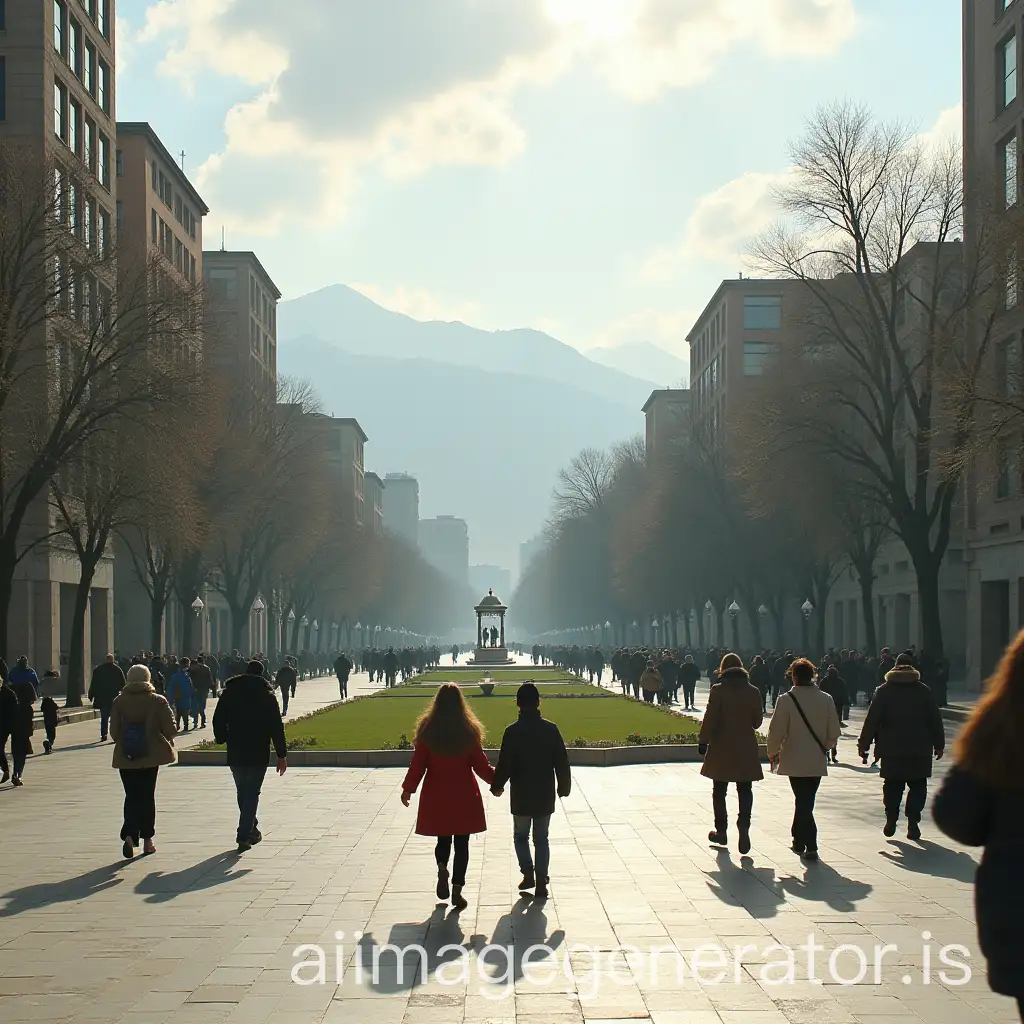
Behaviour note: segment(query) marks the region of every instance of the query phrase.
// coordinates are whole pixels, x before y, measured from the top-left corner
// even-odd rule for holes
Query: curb
[[[611,767],[648,764],[698,763],[702,761],[697,745],[652,745],[602,748],[567,747],[570,765],[576,767]],[[385,768],[408,767],[412,758],[412,750],[295,750],[288,753],[289,767],[300,768],[340,767],[345,768]],[[182,766],[227,766],[227,756],[224,750],[207,750],[183,749],[178,752],[177,765]],[[492,763],[496,763],[499,752],[495,747],[484,751]],[[759,752],[762,762],[767,761],[766,746],[760,745]],[[267,762],[272,766],[276,765],[276,759],[271,756]]]
[[[58,708],[58,724],[68,724],[95,719],[100,716],[99,711],[90,706],[68,709]],[[33,718],[34,725],[43,726],[43,718],[41,713],[36,712]]]

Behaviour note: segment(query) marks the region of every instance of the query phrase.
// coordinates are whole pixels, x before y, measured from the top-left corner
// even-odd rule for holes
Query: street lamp
[[[808,598],[801,606],[801,610],[806,620],[809,619],[814,610],[813,605]]]
[[[809,633],[809,620],[815,608],[808,598],[801,606],[801,611],[803,615],[802,630],[802,637],[804,652],[806,656],[810,646]]]
[[[201,598],[197,596],[191,605],[191,607],[195,614],[197,619],[200,617],[205,606]]]
[[[766,606],[762,603],[758,609],[758,613],[762,618],[768,616],[768,610]]]
[[[658,638],[660,626],[660,622],[657,618],[653,618],[651,624],[653,635],[653,640],[656,648],[658,644]]]
[[[738,632],[738,616],[741,610],[735,598],[727,608],[731,618],[732,626],[733,641],[732,645],[734,649],[738,649],[739,645]]]
[[[258,652],[262,652],[263,648],[262,615],[266,608],[264,601],[258,594],[251,609],[255,612],[257,621],[256,625],[257,639],[256,648]]]

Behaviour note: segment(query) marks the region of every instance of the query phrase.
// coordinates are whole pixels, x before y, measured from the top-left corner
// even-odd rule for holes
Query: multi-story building
[[[486,595],[490,589],[500,597],[507,599],[511,592],[511,574],[509,570],[493,565],[482,564],[469,566],[468,578],[470,586],[476,599]]]
[[[469,543],[468,526],[465,521],[450,515],[445,515],[430,519],[419,520],[419,547],[422,554],[429,563],[452,579],[461,584],[466,584],[468,580],[469,562]]]
[[[154,258],[163,257],[163,283],[189,291],[203,279],[202,225],[209,208],[148,123],[118,122],[115,164],[117,188],[117,219],[119,272],[130,274],[153,269]],[[148,596],[139,580],[131,554],[122,537],[115,541],[114,582],[114,640],[119,651],[132,652],[148,649],[152,643]],[[182,628],[180,605],[172,599],[165,610],[162,649],[177,650]],[[217,595],[207,599],[202,623],[210,623],[210,634],[196,640],[204,648],[217,636],[221,618],[228,615],[226,603]]]
[[[403,539],[415,549],[418,544],[419,505],[419,485],[416,478],[406,473],[388,473],[385,477],[385,489],[383,498],[384,526],[387,531]]]
[[[689,437],[691,429],[691,391],[687,388],[654,390],[642,408],[645,418],[645,439],[648,462],[652,464],[676,451]]]
[[[519,575],[517,579],[521,580],[531,562],[542,554],[547,545],[547,537],[543,534],[539,534],[528,540],[519,544]]]
[[[364,477],[364,517],[367,526],[371,527],[374,536],[384,536],[384,496],[386,492],[386,485],[376,472],[365,472]]]
[[[1018,213],[1023,199],[1019,177],[1024,128],[1024,80],[1020,74],[1024,53],[1024,4],[1019,0],[963,0],[963,126],[967,243],[973,244],[989,211],[1001,208]],[[967,486],[968,513],[967,680],[975,690],[994,668],[1007,642],[1024,624],[1024,480],[1018,467],[1022,438],[1007,436],[973,467]],[[1017,403],[1022,384],[1024,305],[1017,273],[1021,253],[1008,260],[1015,276],[1006,282],[1006,309],[997,326],[985,385]]]
[[[205,359],[225,374],[230,381],[246,381],[255,393],[264,395],[270,403],[276,399],[277,377],[277,306],[281,293],[254,253],[247,251],[208,250],[202,254],[203,276],[210,302],[210,319],[207,326]]]
[[[741,279],[723,281],[687,336],[690,347],[690,404],[693,426],[709,444],[720,444],[731,409],[740,407],[750,396],[752,383],[764,373],[768,361],[786,345],[792,344],[796,338],[801,284],[796,281]]]
[[[317,453],[324,463],[333,494],[332,503],[341,513],[351,517],[350,522],[360,528],[366,523],[364,449],[367,437],[356,419],[334,417],[319,413],[307,413],[302,416],[302,427],[308,431]],[[278,415],[293,415],[298,407],[278,405]]]
[[[0,142],[14,146],[24,154],[27,184],[34,165],[52,165],[56,228],[74,234],[81,243],[84,263],[88,252],[105,256],[113,244],[117,193],[112,164],[115,144],[114,0],[48,0],[39,4],[26,2],[0,4],[4,16],[0,40]],[[9,655],[25,652],[39,669],[61,668],[68,650],[79,567],[75,554],[58,543],[42,541],[18,564],[9,624]],[[94,576],[85,626],[85,658],[87,666],[112,646],[112,563],[105,557]],[[81,278],[70,267],[59,270],[76,304],[114,294],[113,267],[101,268],[93,258],[94,271]],[[57,336],[53,322],[46,323],[29,344],[53,350],[53,364],[73,338]],[[36,540],[50,532],[51,515],[42,497],[35,504],[24,529]]]

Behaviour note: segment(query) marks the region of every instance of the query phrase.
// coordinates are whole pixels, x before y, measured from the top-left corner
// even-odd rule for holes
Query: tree
[[[763,272],[802,283],[804,341],[781,359],[789,386],[789,399],[766,406],[758,454],[767,460],[792,448],[835,458],[863,478],[873,501],[884,507],[915,566],[920,602],[923,646],[935,656],[944,654],[937,577],[949,543],[962,454],[970,447],[977,406],[962,382],[979,378],[999,308],[1000,259],[1005,262],[1006,224],[979,225],[979,244],[964,251],[962,162],[957,148],[929,149],[902,126],[878,123],[862,108],[845,102],[817,110],[792,150],[793,174],[775,195],[785,217],[754,243],[752,256]]]

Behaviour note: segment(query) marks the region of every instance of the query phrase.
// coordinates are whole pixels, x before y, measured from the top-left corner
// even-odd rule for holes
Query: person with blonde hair
[[[176,730],[173,713],[165,697],[157,692],[151,681],[150,670],[144,665],[136,665],[129,668],[125,685],[114,699],[110,709],[109,734],[114,743],[112,765],[119,771],[125,794],[123,823],[120,835],[123,842],[122,852],[126,858],[131,859],[140,841],[144,844],[143,853],[147,855],[155,853],[154,841],[156,816],[155,791],[159,766],[173,763],[176,759],[173,740]]]
[[[1016,999],[1020,1016],[1024,1022],[1024,884],[1020,867],[1024,860],[1024,753],[1024,631],[1020,632],[1009,647],[954,745],[954,767],[947,774],[933,802],[933,817],[940,830],[960,844],[984,847],[975,882],[975,908],[981,950],[988,962],[988,984],[994,992]]]
[[[416,829],[418,835],[436,837],[435,856],[438,873],[436,895],[439,900],[450,901],[460,910],[468,905],[463,895],[468,865],[470,836],[486,831],[487,827],[482,798],[474,774],[490,786],[494,782],[495,772],[483,751],[484,728],[467,703],[460,687],[453,683],[445,683],[439,688],[430,705],[415,724],[413,759],[402,786],[401,801],[407,808],[422,780],[423,788],[419,802]],[[449,861],[454,846],[454,858],[449,885]]]

